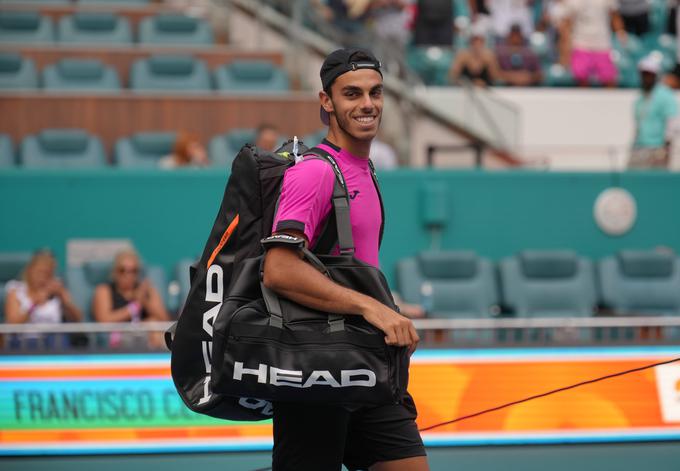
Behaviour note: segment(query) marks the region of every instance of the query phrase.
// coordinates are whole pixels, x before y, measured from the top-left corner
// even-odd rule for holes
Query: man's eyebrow
[[[360,87],[348,85],[348,86],[343,87],[342,91],[345,92],[351,91],[352,92],[360,92],[361,90],[361,88]]]

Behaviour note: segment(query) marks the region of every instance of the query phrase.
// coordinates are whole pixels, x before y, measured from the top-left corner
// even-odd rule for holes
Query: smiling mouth
[[[373,124],[376,120],[376,116],[359,116],[353,118],[354,120],[363,125],[368,125]]]

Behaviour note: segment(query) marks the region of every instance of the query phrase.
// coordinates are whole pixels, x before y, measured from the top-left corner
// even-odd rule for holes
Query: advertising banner
[[[231,422],[198,415],[187,409],[175,391],[169,372],[169,354],[112,355],[70,356],[0,356],[0,455],[147,453],[265,450],[271,448],[271,422]],[[674,363],[609,379],[515,405],[423,432],[425,443],[430,446],[680,440],[680,363]],[[419,410],[418,425],[423,428],[584,381],[680,357],[680,347],[559,348],[454,350],[421,350],[412,357],[410,388]]]

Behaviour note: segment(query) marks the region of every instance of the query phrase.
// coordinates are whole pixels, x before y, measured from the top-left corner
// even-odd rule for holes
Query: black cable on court
[[[568,390],[606,380],[630,374],[668,364],[680,362],[680,357],[673,359],[623,371],[592,379],[549,391],[522,399],[514,401],[497,406],[450,420],[421,428],[418,432],[423,432],[469,419],[516,405],[534,400]],[[267,471],[273,469],[270,467],[254,469],[253,471]]]

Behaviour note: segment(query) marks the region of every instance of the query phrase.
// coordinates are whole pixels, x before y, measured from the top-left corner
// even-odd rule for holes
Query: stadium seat
[[[154,168],[158,167],[158,163],[161,158],[171,153],[177,137],[176,133],[172,132],[141,132],[126,138],[122,138],[117,141],[115,145],[115,162],[120,167],[150,168]]]
[[[556,87],[570,87],[576,85],[575,79],[569,70],[560,64],[552,64],[544,68],[543,75],[543,84],[547,86]]]
[[[423,80],[426,85],[449,85],[448,74],[454,55],[452,48],[444,48],[436,46],[429,46],[427,47],[411,47],[407,53],[407,62]]]
[[[12,141],[10,136],[6,134],[0,133],[0,169],[4,168],[13,167],[15,164],[15,160]]]
[[[559,317],[592,316],[596,305],[596,294],[593,269],[591,261],[568,250],[526,250],[515,256],[503,259],[500,264],[501,283],[504,302],[518,317]]]
[[[144,18],[140,23],[139,28],[139,42],[142,44],[150,44],[162,46],[168,45],[172,47],[209,45],[213,44],[213,33],[209,24],[201,19],[176,13],[165,13],[158,15]]]
[[[4,309],[6,293],[5,291],[7,282],[20,279],[22,271],[29,261],[32,255],[30,253],[20,252],[0,252],[0,322],[4,322]]]
[[[624,315],[680,315],[680,258],[671,253],[656,251],[640,251],[626,250],[604,259],[598,264],[602,303],[617,314]]]
[[[425,251],[414,257],[401,260],[397,265],[397,284],[400,295],[407,303],[420,304],[430,311],[427,317],[440,318],[465,318],[488,317],[495,310],[498,303],[498,291],[492,263],[470,251]],[[428,282],[432,288],[432,300],[424,300],[423,286]]]
[[[309,147],[313,147],[322,142],[322,140],[326,138],[328,132],[328,128],[324,128],[314,132],[302,137],[303,143]]]
[[[133,91],[142,92],[156,91],[160,92],[169,91],[188,93],[203,93],[211,90],[210,76],[205,62],[188,55],[158,55],[138,60],[133,64],[130,79],[130,87]]]
[[[261,60],[239,60],[219,67],[215,72],[215,81],[217,90],[224,92],[243,92],[274,93],[287,92],[289,89],[289,80],[285,71],[274,64],[270,62]]]
[[[87,262],[80,266],[69,266],[66,272],[66,283],[72,295],[74,301],[82,310],[86,321],[90,321],[94,320],[92,313],[92,297],[95,289],[98,284],[109,283],[111,279],[112,261],[97,261],[95,262]],[[149,278],[154,286],[158,291],[165,305],[167,305],[167,284],[164,270],[159,266],[143,265],[140,273],[140,277],[145,278]]]
[[[0,43],[41,43],[54,41],[54,31],[52,22],[50,18],[46,16],[41,16],[38,12],[30,11],[0,11]]]
[[[72,15],[61,17],[58,26],[58,39],[60,43],[76,45],[90,46],[94,44],[105,44],[109,46],[123,46],[132,44],[133,38],[128,19],[113,13],[105,12],[77,12]]]
[[[104,65],[101,61],[92,59],[63,59],[57,63],[43,68],[43,86],[46,90],[53,91],[70,91],[79,92],[83,91],[94,92],[115,92],[120,90],[120,83],[116,70],[112,67]]]
[[[19,53],[13,52],[0,52],[0,90],[5,89],[34,89],[38,88],[38,77],[33,59],[23,58]]]
[[[214,136],[209,143],[209,154],[212,165],[224,168],[231,168],[232,163],[242,146],[248,143],[254,143],[255,139],[255,130],[251,129],[235,129],[225,134]]]
[[[89,134],[85,131],[76,129],[49,129],[42,131],[36,135],[27,136],[21,143],[20,156],[20,164],[27,168],[48,168],[52,169],[65,168],[85,168],[100,167],[106,165],[106,158],[103,146],[99,138]]]

